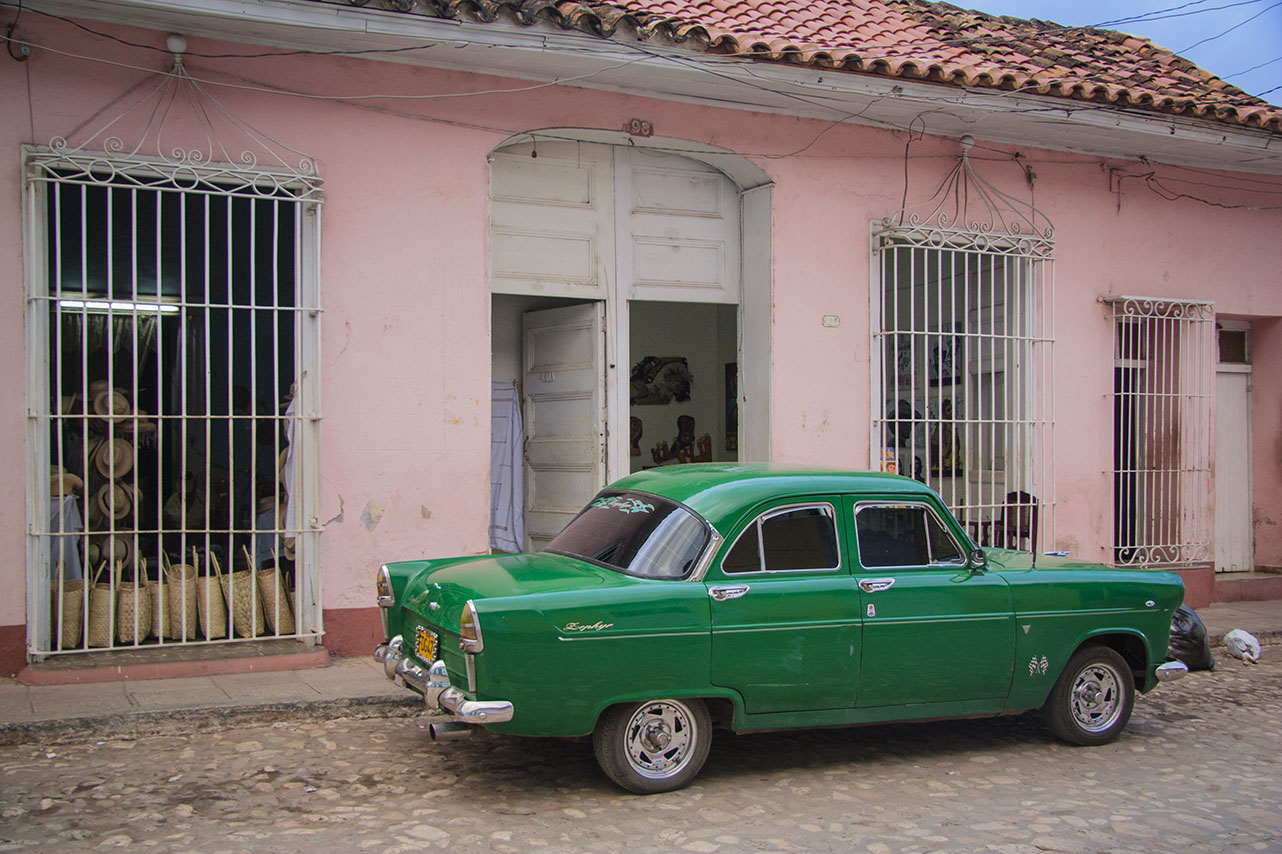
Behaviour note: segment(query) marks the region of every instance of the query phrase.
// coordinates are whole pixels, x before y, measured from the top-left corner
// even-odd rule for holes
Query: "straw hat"
[[[64,495],[72,493],[78,493],[84,486],[83,480],[75,474],[62,472],[60,468],[50,475],[50,494],[55,495]]]
[[[121,478],[128,474],[133,465],[133,446],[125,439],[117,437],[110,440],[96,443],[92,448],[91,453],[92,463],[103,477],[114,478]]]
[[[126,517],[133,509],[140,497],[134,485],[125,483],[108,483],[103,485],[95,492],[94,500],[101,514],[105,517],[110,517],[118,520]]]
[[[115,561],[126,562],[130,559],[132,550],[129,538],[121,535],[113,536],[96,536],[89,539],[86,551],[86,564],[92,565],[113,557]]]
[[[132,407],[128,397],[119,389],[113,390],[104,390],[93,396],[92,411],[95,415],[104,417],[108,420],[119,421],[129,417],[132,413]]]

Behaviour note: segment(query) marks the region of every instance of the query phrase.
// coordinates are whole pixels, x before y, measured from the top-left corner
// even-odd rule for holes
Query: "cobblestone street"
[[[0,747],[0,851],[85,851],[138,847],[169,852],[405,852],[442,849],[467,852],[867,851],[874,852],[987,851],[999,852],[1282,851],[1282,658],[1274,645],[1254,668],[1225,656],[1214,673],[1197,673],[1139,699],[1129,728],[1119,742],[1102,748],[1072,748],[1055,741],[1033,717],[739,736],[719,732],[702,776],[685,791],[650,797],[625,795],[599,773],[588,742],[524,740],[487,734],[434,745],[421,717],[287,722],[121,740]]]

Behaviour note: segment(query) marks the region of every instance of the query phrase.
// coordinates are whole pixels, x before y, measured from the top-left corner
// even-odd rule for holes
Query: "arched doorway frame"
[[[738,305],[739,423],[739,455],[744,461],[769,461],[772,457],[771,424],[772,309],[773,281],[771,209],[773,184],[767,172],[738,153],[700,142],[666,137],[641,137],[619,131],[578,128],[543,128],[513,134],[491,150],[491,156],[515,145],[563,142],[579,142],[631,148],[684,157],[705,164],[727,177],[738,190],[740,226],[740,296]],[[607,337],[606,366],[607,429],[606,482],[617,478],[628,472],[629,450],[628,420],[629,404],[629,298],[616,276],[607,283],[606,310]],[[491,293],[514,293],[493,288],[494,276],[490,269]]]

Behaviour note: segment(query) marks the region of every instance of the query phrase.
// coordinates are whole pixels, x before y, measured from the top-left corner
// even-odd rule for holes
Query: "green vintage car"
[[[662,467],[629,476],[606,488],[540,553],[392,562],[378,571],[377,592],[387,640],[374,652],[389,677],[424,695],[428,711],[454,716],[429,728],[436,739],[485,728],[520,736],[591,736],[600,766],[621,787],[640,794],[673,790],[689,783],[705,763],[714,726],[739,731],[1010,714],[1040,708],[1051,731],[1074,744],[1098,745],[1116,738],[1130,717],[1135,694],[1186,672],[1184,664],[1166,661],[1169,627],[1185,591],[1177,574],[1114,569],[1019,551],[977,549],[935,493],[913,480],[892,475],[731,464]]]

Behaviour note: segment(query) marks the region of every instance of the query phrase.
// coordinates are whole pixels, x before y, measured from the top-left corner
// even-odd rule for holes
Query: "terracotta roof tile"
[[[994,16],[928,0],[623,0],[611,3],[586,0],[372,0],[391,10],[490,23],[503,15],[527,26],[541,20],[607,37],[622,34],[684,42],[692,40],[710,53],[908,78],[981,89],[1022,90],[1049,96],[1136,108],[1282,132],[1282,109],[1248,94],[1149,40],[1109,30],[1063,27],[1053,22]],[[347,0],[360,6],[371,0]]]

